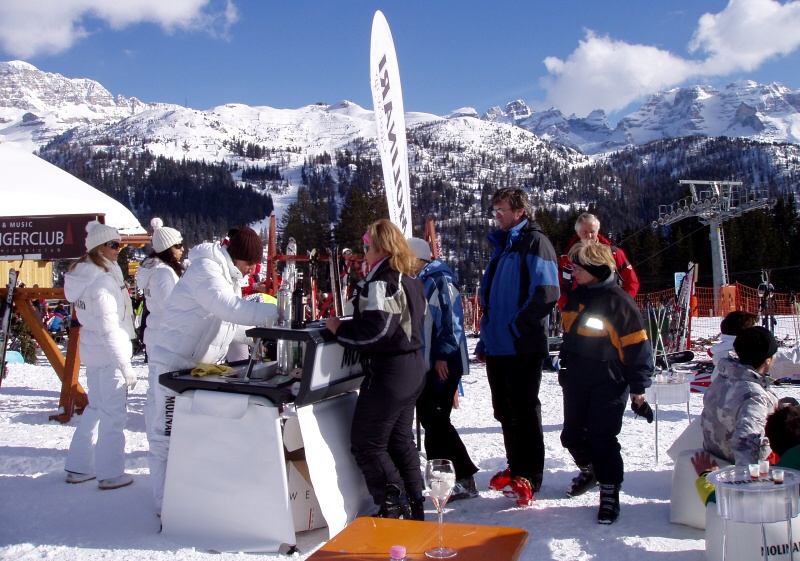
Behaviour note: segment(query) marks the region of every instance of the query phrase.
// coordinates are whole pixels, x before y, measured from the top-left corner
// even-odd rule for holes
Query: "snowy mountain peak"
[[[309,141],[308,149],[316,153],[343,145],[355,138],[374,137],[374,118],[371,111],[345,99],[333,105],[316,104],[296,109],[278,109],[227,104],[204,112],[164,103],[143,103],[134,97],[115,96],[94,80],[67,78],[59,74],[45,72],[24,61],[0,62],[0,134],[5,140],[21,143],[33,150],[65,131],[78,128],[111,127],[123,134],[127,130],[153,139],[162,138],[173,146],[201,146],[200,157],[216,159],[223,155],[219,143],[236,135],[265,145],[298,147]],[[626,116],[612,129],[604,111],[597,109],[584,118],[566,117],[556,108],[533,112],[523,100],[511,101],[503,107],[492,107],[480,117],[473,107],[461,107],[444,116],[444,121],[468,117],[499,125],[512,125],[533,133],[542,138],[590,154],[612,151],[661,139],[693,135],[743,137],[769,142],[800,142],[800,90],[792,91],[779,83],[761,84],[747,79],[728,84],[722,91],[707,85],[679,87],[654,94],[637,110]],[[407,126],[436,121],[442,117],[423,113],[406,113]],[[174,155],[181,157],[194,154],[194,150],[177,150]],[[208,126],[213,132],[198,134]]]
[[[509,116],[516,120],[523,119],[531,115],[531,111],[523,100],[515,100],[507,104],[505,108],[505,113]]]

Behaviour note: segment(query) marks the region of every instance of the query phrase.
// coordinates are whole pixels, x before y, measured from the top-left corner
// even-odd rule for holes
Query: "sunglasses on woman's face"
[[[173,247],[180,250],[181,249],[184,247],[182,243],[179,243],[172,246]]]
[[[105,246],[110,248],[114,250],[118,250],[119,249],[121,245],[119,241],[109,241],[104,244]]]

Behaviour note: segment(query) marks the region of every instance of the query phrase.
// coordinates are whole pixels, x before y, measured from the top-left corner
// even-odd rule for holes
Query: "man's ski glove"
[[[135,373],[131,370],[124,373],[125,381],[128,390],[133,390],[138,382],[138,379]]]
[[[651,407],[647,402],[648,401],[643,401],[642,405],[640,406],[637,405],[636,401],[631,401],[631,410],[637,415],[645,418],[648,423],[652,423],[654,419],[654,413]]]

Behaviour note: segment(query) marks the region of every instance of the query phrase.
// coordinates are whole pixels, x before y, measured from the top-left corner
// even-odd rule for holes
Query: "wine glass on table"
[[[425,479],[432,500],[438,512],[438,547],[429,549],[425,551],[426,556],[438,559],[450,558],[456,556],[457,550],[444,546],[442,532],[442,521],[443,509],[455,484],[456,477],[452,461],[441,459],[427,460]]]

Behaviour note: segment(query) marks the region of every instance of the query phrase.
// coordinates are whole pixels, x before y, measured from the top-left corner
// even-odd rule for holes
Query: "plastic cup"
[[[685,373],[680,371],[676,373],[676,382],[681,383],[685,382]]]
[[[751,480],[752,479],[758,479],[760,473],[759,464],[755,463],[757,464],[748,464],[748,468]]]
[[[782,484],[784,480],[784,470],[782,469],[773,469],[772,472],[772,477],[774,484]]]
[[[766,460],[760,460],[759,463],[759,472],[760,476],[767,476],[769,472],[769,462]]]

